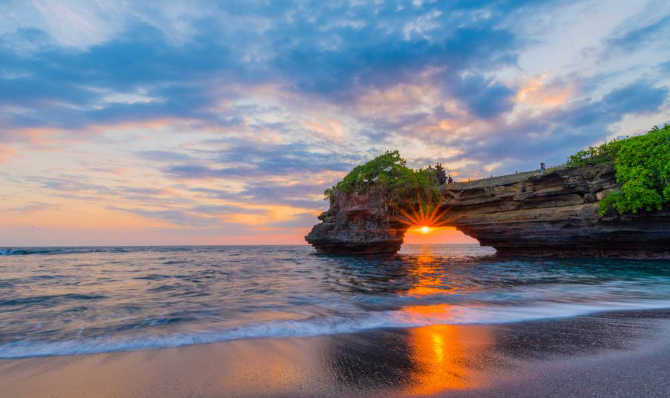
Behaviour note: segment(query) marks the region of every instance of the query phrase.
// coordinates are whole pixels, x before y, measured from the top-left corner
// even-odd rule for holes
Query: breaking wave
[[[0,345],[0,359],[11,359],[44,356],[92,354],[98,353],[166,348],[244,339],[291,337],[302,337],[360,332],[373,329],[392,328],[407,328],[438,325],[496,324],[571,317],[602,312],[637,310],[670,309],[670,301],[641,301],[628,303],[624,302],[608,302],[585,304],[566,304],[550,303],[543,305],[519,307],[445,307],[445,311],[436,311],[432,308],[424,314],[421,308],[406,310],[374,312],[352,317],[336,317],[314,318],[302,320],[265,322],[226,330],[126,337],[109,336],[59,341],[39,341],[23,340]]]

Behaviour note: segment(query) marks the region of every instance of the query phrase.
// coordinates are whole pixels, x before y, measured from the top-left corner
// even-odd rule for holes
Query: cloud
[[[32,202],[20,207],[12,208],[8,209],[9,212],[21,213],[22,214],[39,212],[45,210],[57,208],[58,206],[49,203],[39,202]]]
[[[669,93],[670,49],[665,42],[670,10],[663,2],[620,2],[611,7],[565,0],[535,1],[436,1],[398,2],[306,1],[148,2],[10,0],[0,4],[0,98],[0,163],[7,208],[23,209],[39,202],[70,215],[82,206],[141,226],[148,218],[162,222],[161,233],[175,240],[175,230],[187,230],[190,237],[247,234],[309,227],[317,210],[325,208],[321,193],[354,166],[388,149],[399,149],[415,167],[441,160],[455,175],[472,177],[535,168],[540,162],[559,163],[580,148],[606,139],[623,128],[638,132],[670,119]]]
[[[587,99],[572,103],[569,107],[556,109],[544,114],[542,118],[523,119],[497,130],[495,134],[483,136],[474,135],[467,138],[463,145],[468,157],[486,163],[492,160],[505,159],[509,165],[503,169],[508,172],[521,168],[531,160],[531,167],[543,161],[555,164],[564,162],[568,155],[582,148],[595,143],[607,137],[608,133],[605,127],[621,120],[628,114],[639,114],[659,111],[668,96],[669,89],[665,87],[655,87],[653,83],[643,80],[639,80],[608,92],[600,99]]]
[[[9,122],[14,127],[46,126],[70,129],[96,124],[170,117],[185,118],[199,118],[215,124],[218,118],[204,110],[214,102],[203,78],[238,73],[230,66],[236,64],[228,49],[216,41],[206,40],[184,47],[172,46],[159,31],[148,25],[136,25],[129,31],[114,39],[92,47],[83,53],[53,46],[29,55],[18,54],[10,49],[0,46],[0,56],[7,74],[0,81],[0,104],[9,104],[23,110],[12,115]],[[145,97],[155,99],[148,102],[122,103],[104,101],[112,95],[132,95],[140,89]],[[21,35],[35,35],[34,31],[21,31]],[[202,32],[203,36],[216,32]],[[39,112],[30,111],[39,107]]]
[[[288,220],[271,223],[270,226],[274,228],[307,228],[315,224],[316,216],[314,213],[301,213],[293,216]]]
[[[566,122],[573,127],[581,127],[593,125],[603,126],[621,119],[625,114],[650,112],[657,111],[666,99],[669,91],[668,87],[655,87],[651,82],[644,80],[638,80],[623,87],[613,90],[605,95],[601,100],[595,101],[578,103],[569,110],[560,114],[560,119]]]
[[[11,156],[15,155],[16,151],[14,148],[6,146],[0,146],[0,163],[4,163],[8,161]]]
[[[464,78],[457,80],[453,87],[447,89],[451,94],[465,103],[470,113],[476,117],[485,118],[492,118],[511,110],[514,104],[513,100],[516,93],[510,88],[504,85],[482,77],[483,76],[468,76]]]
[[[164,169],[166,173],[177,178],[192,179],[236,177],[252,177],[279,176],[297,172],[347,171],[352,165],[351,156],[319,151],[312,151],[308,145],[302,144],[256,145],[248,143],[237,143],[216,154],[216,162],[212,165],[206,165],[187,163],[176,165],[172,165]],[[232,164],[226,167],[225,164]]]
[[[352,98],[363,87],[387,87],[426,68],[446,65],[454,75],[468,68],[490,67],[514,62],[516,41],[510,33],[495,27],[495,19],[472,21],[461,19],[459,28],[452,27],[450,14],[438,10],[437,5],[428,11],[409,8],[399,11],[390,5],[375,10],[336,3],[316,16],[301,7],[278,6],[274,9],[245,4],[239,10],[214,8],[209,18],[204,10],[193,15],[186,7],[174,7],[176,18],[155,17],[163,13],[150,7],[78,2],[66,5],[43,0],[29,14],[35,14],[31,25],[18,27],[11,38],[0,41],[0,58],[9,78],[0,79],[0,103],[10,103],[23,109],[9,117],[12,127],[46,126],[73,129],[89,125],[169,117],[198,119],[211,124],[221,122],[211,108],[221,100],[221,90],[211,90],[213,83],[220,87],[239,82],[249,85],[273,82],[303,94],[315,94],[333,100]],[[403,39],[403,30],[394,25],[420,20],[431,14],[431,38]],[[174,41],[162,23],[166,19],[174,23],[180,15],[185,16],[184,40]],[[34,40],[38,36],[45,45],[28,54],[18,53],[11,43]],[[470,98],[468,103],[484,114],[501,109],[502,103]],[[138,97],[139,93],[152,101],[127,103],[109,102],[109,98]],[[328,22],[346,15],[345,21],[370,19],[377,23],[357,24]],[[221,24],[218,18],[230,18],[230,14],[247,23]],[[273,17],[275,12],[293,15],[289,24]],[[335,36],[340,45],[325,49],[323,42]],[[500,98],[502,87],[495,85],[490,92]],[[472,11],[467,7],[457,11],[466,15]],[[30,111],[38,106],[39,112]]]
[[[622,51],[632,51],[647,47],[650,44],[659,41],[660,38],[667,37],[670,33],[670,16],[662,16],[661,14],[660,18],[655,18],[655,21],[642,26],[627,31],[623,34],[608,40],[608,43],[612,49],[616,49]]]
[[[249,203],[271,205],[284,205],[304,209],[318,209],[322,208],[325,202],[322,194],[324,190],[332,185],[334,181],[330,181],[319,183],[288,184],[284,182],[261,181],[257,182],[251,181],[246,181],[245,187],[238,191],[234,191],[222,189],[202,188],[190,188],[191,191],[205,194],[207,197],[225,200],[243,200]]]
[[[190,213],[190,212],[178,209],[160,210],[152,210],[133,208],[124,208],[112,206],[107,206],[109,210],[121,211],[137,215],[143,217],[165,221],[171,224],[193,227],[203,227],[214,226],[219,223],[217,219]]]
[[[235,213],[254,214],[263,214],[267,212],[263,209],[253,208],[251,209],[237,206],[227,205],[200,205],[194,207],[190,209],[191,212],[210,215],[215,215]]]
[[[141,151],[137,153],[138,156],[144,159],[155,161],[165,162],[169,162],[186,161],[191,160],[191,157],[183,153],[173,151],[151,150]]]

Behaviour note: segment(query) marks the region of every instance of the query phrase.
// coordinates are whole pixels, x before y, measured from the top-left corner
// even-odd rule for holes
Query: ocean
[[[476,245],[405,245],[396,257],[341,257],[318,255],[308,246],[109,247],[35,248],[4,249],[0,251],[0,355],[2,359],[140,350],[255,338],[328,335],[380,329],[441,325],[495,324],[570,317],[598,312],[670,308],[670,265],[668,261],[639,261],[585,258],[573,259],[498,258],[493,249]]]

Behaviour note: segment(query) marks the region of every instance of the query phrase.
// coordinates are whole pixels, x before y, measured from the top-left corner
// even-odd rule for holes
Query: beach
[[[280,1],[0,0],[0,398],[154,398],[655,397],[670,397],[670,0],[610,1],[500,1],[398,0]]]
[[[670,328],[670,310],[601,313],[570,318],[491,325],[434,325],[425,327],[371,330],[363,332],[310,337],[246,339],[181,347],[83,355],[72,355],[0,360],[0,383],[5,397],[300,397],[323,396],[331,397],[432,396],[463,397],[498,396],[502,397],[667,396],[670,391],[670,343],[667,339]]]

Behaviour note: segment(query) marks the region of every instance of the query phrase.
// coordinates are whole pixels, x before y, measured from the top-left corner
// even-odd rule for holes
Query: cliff
[[[391,207],[380,190],[372,189],[367,194],[349,193],[336,193],[332,201],[329,209],[320,216],[323,222],[314,226],[305,239],[314,246],[319,253],[348,254],[391,254],[396,252],[400,249],[407,226],[397,221],[394,213]]]
[[[610,163],[587,167],[551,169],[543,173],[536,171],[462,183],[447,184],[440,187],[442,201],[439,205],[444,214],[443,223],[455,227],[471,237],[478,239],[481,245],[494,247],[501,255],[559,256],[588,256],[646,258],[670,258],[670,210],[633,215],[598,217],[598,203],[609,191],[617,187],[614,166]],[[404,234],[408,226],[398,221],[397,212],[387,203],[379,190],[371,189],[367,194],[339,193],[333,198],[330,208],[321,217],[323,222],[313,227],[305,239],[321,253],[356,254],[395,253],[401,246]]]

